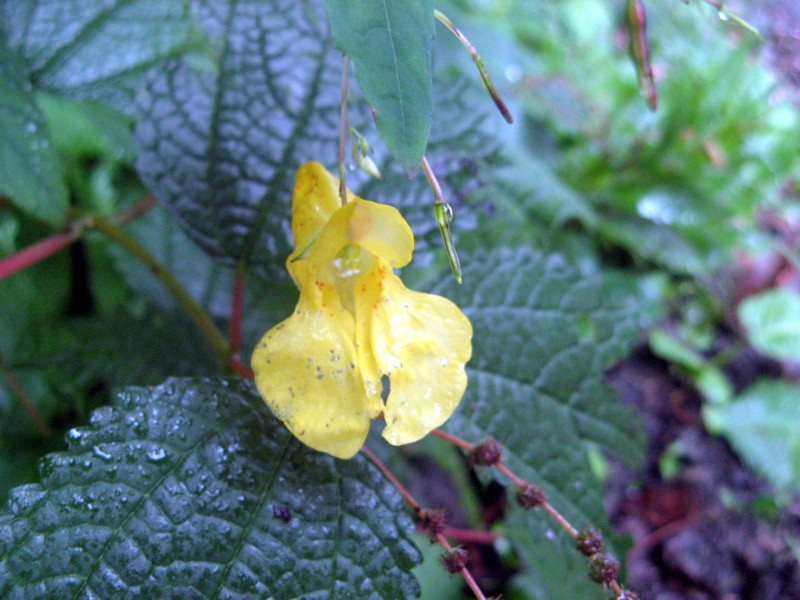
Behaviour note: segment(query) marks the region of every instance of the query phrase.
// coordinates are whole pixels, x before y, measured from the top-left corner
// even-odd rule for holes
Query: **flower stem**
[[[349,57],[345,55],[343,61],[341,91],[341,108],[340,123],[339,146],[338,169],[340,182],[339,183],[339,192],[342,205],[347,203],[346,171],[345,156],[345,146],[349,120],[348,113],[348,81]]]
[[[730,11],[724,3],[717,0],[704,0],[709,4],[718,10],[720,17],[726,20],[730,20],[755,35],[760,37],[760,33],[758,29],[750,24],[734,13]]]
[[[642,0],[628,0],[626,10],[630,35],[630,51],[636,65],[639,83],[640,92],[645,98],[653,110],[657,110],[657,93],[650,61],[649,44],[646,29],[646,12]]]
[[[494,102],[496,106],[504,118],[508,123],[513,123],[513,118],[505,104],[500,97],[485,65],[482,59],[474,47],[460,30],[451,22],[447,16],[437,9],[434,9],[434,15],[462,44],[470,54],[478,69],[483,86]]]
[[[434,211],[439,227],[451,269],[458,283],[462,283],[462,273],[460,263],[450,230],[450,224],[453,218],[452,208],[444,199],[441,187],[426,157],[423,157],[422,162],[423,170],[431,188],[434,196]]]
[[[224,369],[228,369],[231,352],[227,341],[210,317],[180,283],[173,274],[161,265],[143,245],[109,220],[96,215],[92,220],[92,225],[110,239],[119,244],[148,268],[161,282],[181,306],[210,343],[220,365]]]

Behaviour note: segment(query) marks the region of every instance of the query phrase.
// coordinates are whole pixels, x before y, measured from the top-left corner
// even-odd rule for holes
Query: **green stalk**
[[[450,227],[453,217],[453,212],[451,207],[444,199],[440,184],[434,174],[426,157],[423,157],[422,164],[423,170],[434,195],[434,210],[451,269],[458,283],[462,284],[462,273],[460,263],[454,243],[451,234]]]
[[[226,370],[229,366],[231,355],[227,340],[214,323],[212,319],[187,291],[171,272],[162,266],[145,247],[132,237],[103,217],[96,216],[91,219],[91,225],[112,240],[120,245],[146,266],[176,300],[205,337],[210,344],[221,367]]]
[[[500,97],[484,63],[477,51],[462,32],[451,22],[447,16],[437,9],[434,9],[434,15],[462,44],[470,54],[478,70],[483,86],[508,124],[513,122],[513,118],[505,104]]]

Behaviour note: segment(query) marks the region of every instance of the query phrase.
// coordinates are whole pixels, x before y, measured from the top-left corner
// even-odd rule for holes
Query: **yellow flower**
[[[348,202],[341,206],[337,180],[316,162],[301,166],[296,175],[291,222],[296,246],[286,265],[301,294],[293,315],[266,333],[253,352],[252,363],[258,391],[275,414],[303,444],[341,458],[350,458],[363,446],[371,420],[383,412],[387,423],[382,435],[394,446],[416,441],[444,422],[454,411],[466,388],[465,364],[471,356],[472,324],[453,303],[442,297],[408,290],[392,270],[410,262],[414,243],[412,231],[395,208],[354,197],[348,190]],[[382,376],[388,376],[389,392],[385,404],[382,398]]]

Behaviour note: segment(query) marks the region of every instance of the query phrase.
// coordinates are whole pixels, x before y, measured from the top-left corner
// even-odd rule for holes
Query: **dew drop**
[[[446,220],[448,224],[452,223],[454,216],[452,208],[448,203],[444,204],[444,209]]]
[[[92,450],[95,455],[100,458],[107,461],[112,459],[112,455],[109,453],[103,450],[98,446],[93,446]]]
[[[522,69],[518,66],[520,65],[512,64],[505,68],[504,74],[507,80],[512,83],[516,83],[520,81],[522,77]]]
[[[166,457],[166,450],[162,447],[154,447],[147,452],[146,456],[149,461],[156,463],[163,461]]]
[[[30,133],[35,133],[37,130],[37,126],[35,122],[31,121],[27,122],[25,126],[26,130]]]

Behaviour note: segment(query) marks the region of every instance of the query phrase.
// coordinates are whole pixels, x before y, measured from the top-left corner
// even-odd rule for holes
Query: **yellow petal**
[[[353,244],[363,247],[375,256],[385,260],[393,267],[400,267],[410,262],[414,245],[414,240],[412,231],[397,209],[390,206],[356,198],[336,211],[320,232],[308,258],[309,268],[316,272],[324,268],[344,246]]]
[[[311,290],[301,290],[301,299],[293,315],[266,333],[253,352],[252,365],[258,390],[272,411],[302,443],[340,458],[350,458],[360,449],[368,433],[370,420],[378,414],[380,407],[367,400],[354,345],[352,316],[335,301],[335,295],[330,289],[316,290],[316,300]],[[331,307],[325,300],[334,300]]]
[[[309,162],[300,167],[296,172],[292,208],[292,228],[295,247],[293,257],[303,252],[335,211],[341,207],[341,202],[338,190],[338,180],[331,175],[322,165],[316,162]]]
[[[390,377],[390,391],[384,412],[387,425],[383,432],[384,439],[395,445],[416,441],[446,421],[458,405],[466,387],[467,379],[464,367],[471,356],[472,327],[470,322],[457,306],[443,297],[410,291],[388,268],[377,260],[370,271],[359,283],[356,295],[356,319],[359,359],[365,380],[374,379],[375,370]]]

